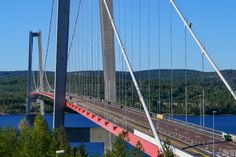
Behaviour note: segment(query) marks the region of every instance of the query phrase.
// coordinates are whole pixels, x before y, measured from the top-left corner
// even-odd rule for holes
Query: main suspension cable
[[[85,68],[86,66],[85,73],[85,81],[86,87],[85,91],[86,89],[86,94],[84,95],[88,96],[89,94],[89,83],[88,76],[89,78],[88,73],[88,47],[89,47],[88,43],[89,41],[87,36],[85,42],[85,46],[86,44],[85,49]],[[88,27],[89,26],[88,21],[89,23],[88,18],[85,18],[86,29],[85,33],[86,31],[86,35],[87,35],[89,34]],[[85,11],[88,11],[88,2],[86,2],[85,9]]]
[[[68,58],[67,59],[69,58],[73,43],[74,40],[77,27],[77,24],[79,20],[77,19],[79,19],[80,9],[81,4],[81,0],[78,0],[78,4],[77,9],[76,17],[73,29],[72,36],[69,48],[68,54]]]
[[[158,0],[158,70],[159,68],[158,77],[158,81],[159,89],[158,87],[159,102],[158,112],[161,113],[161,81],[160,83],[161,79],[161,66],[160,68],[161,64],[161,15],[160,15],[161,13],[160,8],[161,10],[160,5],[160,0]]]
[[[187,81],[187,37],[186,32],[186,28],[185,26],[184,33],[184,48],[185,56],[184,54],[185,58],[184,56],[185,60],[185,120],[187,123],[188,119],[188,89],[187,84],[188,86]]]
[[[142,71],[142,66],[141,51],[141,47],[142,49],[141,44],[141,0],[139,0],[139,15],[138,13],[139,19],[139,82],[140,90],[142,90],[142,72],[141,69]],[[139,106],[140,104],[140,110],[142,108],[142,104],[140,102]]]
[[[134,23],[133,25],[134,21],[134,16],[133,18],[134,14],[133,16],[134,9],[133,4],[134,4],[134,0],[132,0],[131,3],[131,42],[132,40],[131,45],[131,54],[132,52],[131,59],[131,64],[133,68],[134,65],[133,60],[134,46],[134,29],[133,31],[134,27]],[[131,100],[131,106],[134,107],[134,86],[131,82],[131,91],[132,89],[131,93],[132,97]]]
[[[40,88],[37,88],[37,85],[35,75],[33,70],[32,73],[33,83],[36,91],[39,91]]]
[[[99,23],[100,23],[99,13],[97,11],[97,21],[98,19],[97,23],[98,27],[96,28],[98,29],[97,32],[97,47],[98,53],[97,64],[98,64],[97,66],[99,69],[100,65],[100,59],[101,53],[100,53],[102,48],[101,47],[101,39],[100,35],[101,35],[99,32],[100,29],[101,31],[100,27]],[[98,93],[97,95],[99,96],[96,96],[100,99],[101,98],[100,93],[100,73],[98,69],[98,79],[97,77],[98,83],[98,90],[97,88]],[[100,10],[98,9],[97,9],[98,11]],[[97,6],[99,6],[98,4]],[[98,3],[99,5],[99,2]]]
[[[204,74],[205,70],[204,59],[204,53],[202,53],[202,107],[203,105],[202,113],[203,119],[202,117],[203,123],[202,123],[204,127],[205,125],[205,95],[204,80]]]
[[[147,33],[148,39],[148,102],[149,112],[151,112],[151,103],[150,98],[151,100],[150,95],[151,91],[150,86],[150,80],[151,82],[150,78],[151,80],[150,75],[150,69],[151,71],[150,66],[150,52],[151,54],[150,49],[150,1],[148,0],[148,10],[147,8],[148,16],[148,29],[147,27],[148,31],[148,35]]]
[[[54,91],[52,87],[51,87],[49,82],[48,79],[46,69],[47,60],[48,56],[50,41],[51,36],[52,24],[54,9],[54,4],[55,0],[52,0],[51,8],[50,17],[49,24],[49,28],[47,42],[46,53],[44,63],[44,73],[47,85],[49,89],[49,90]]]
[[[93,15],[94,17],[93,12],[93,4],[92,0],[90,1],[91,3],[91,77],[90,75],[91,79],[91,83],[90,81],[91,87],[90,96],[94,97],[94,93],[93,90],[94,92],[93,83],[93,78],[94,80],[93,75],[93,45],[94,47],[93,43],[94,45],[93,40]]]
[[[225,78],[220,71],[217,66],[211,58],[206,50],[196,35],[193,31],[191,27],[191,23],[188,23],[185,19],[183,15],[178,8],[174,1],[175,0],[170,0],[171,7],[172,5],[173,7],[177,13],[184,24],[187,28],[194,40],[200,49],[203,54],[204,52],[204,55],[209,62],[210,64],[214,69],[224,84],[235,100],[236,100],[236,94],[234,90],[233,92],[233,90]]]
[[[119,77],[118,83],[119,81],[118,85],[119,89],[119,101],[117,101],[121,104],[123,103],[122,100],[123,102],[122,97],[123,90],[122,87],[122,70],[120,70],[119,74],[118,78]],[[120,19],[121,9],[121,1],[119,0],[118,3],[118,31],[121,32],[121,26],[120,21],[121,17]],[[120,49],[118,49],[119,53],[118,57],[119,56],[118,62],[120,67],[121,58],[122,58],[121,56]]]
[[[141,92],[138,84],[133,72],[133,70],[130,64],[130,62],[127,56],[127,54],[125,50],[122,42],[121,41],[120,36],[118,32],[115,24],[111,14],[108,6],[106,0],[103,0],[107,13],[108,17],[109,15],[110,22],[114,31],[115,36],[119,44],[119,46],[121,50],[122,54],[128,69],[134,84],[137,92],[139,96],[139,98],[141,102],[146,115],[151,128],[156,142],[157,142],[157,146],[162,150],[162,144],[158,135],[155,128],[150,115],[148,112],[146,104],[143,98],[143,96]]]
[[[127,25],[127,20],[126,22],[127,18],[126,15],[127,11],[126,13],[127,8],[126,4],[126,0],[124,2],[124,22],[125,20],[124,25],[125,30],[124,31],[125,39],[124,46],[126,50],[127,46],[127,33],[126,35],[127,31],[127,27],[126,29]],[[126,85],[127,80],[126,73],[126,65],[125,68],[123,72],[124,72],[124,102],[125,106],[128,106],[127,101]],[[125,120],[125,129],[127,129],[127,115],[126,108],[122,108],[125,110],[125,116],[124,114]]]
[[[171,117],[173,117],[173,38],[172,40],[173,36],[173,24],[172,19],[173,21],[172,15],[173,17],[173,11],[171,6],[170,9],[170,61],[171,71],[170,69],[171,84],[170,98],[171,108]]]

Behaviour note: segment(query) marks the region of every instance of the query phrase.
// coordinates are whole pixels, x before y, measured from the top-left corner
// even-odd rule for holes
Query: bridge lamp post
[[[214,116],[216,112],[216,111],[211,112],[213,113],[213,148],[212,153],[213,151],[213,157],[214,157],[215,154],[214,149],[214,142],[215,144],[214,137],[214,133],[215,121]]]
[[[65,152],[64,150],[57,150],[56,153],[56,157],[63,155]]]
[[[168,92],[169,98],[169,118],[171,118],[171,92],[170,91]]]
[[[199,96],[199,104],[200,116],[199,115],[200,121],[200,126],[202,126],[202,110],[201,97],[201,93]]]
[[[161,101],[157,100],[157,114],[161,114],[161,108],[160,110],[161,106],[160,108],[160,102]]]

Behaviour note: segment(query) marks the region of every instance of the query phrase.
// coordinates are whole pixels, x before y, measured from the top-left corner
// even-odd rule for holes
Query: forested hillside
[[[211,114],[212,110],[216,110],[220,113],[225,114],[229,114],[236,113],[236,103],[219,78],[214,72],[202,72],[191,70],[187,70],[187,80],[188,112],[194,114],[199,114],[199,105],[202,104],[202,91],[204,90],[205,108],[206,114]],[[17,71],[13,72],[0,72],[0,114],[25,113],[26,94],[27,82],[26,84],[27,72],[25,71]],[[87,71],[85,72],[70,72],[67,79],[68,81],[67,91],[73,93],[84,95],[90,93],[93,97],[104,98],[104,93],[103,88],[104,84],[103,79],[103,73],[100,71]],[[159,98],[158,92],[159,86],[158,76],[160,72],[157,70],[135,72],[135,75],[139,83],[141,83],[141,89],[147,103],[149,100],[149,82],[150,84],[150,105],[153,112],[156,112]],[[126,104],[132,106],[139,107],[140,104],[136,93],[130,79],[129,73],[125,72],[117,72],[116,76],[117,80],[117,99],[118,103]],[[179,114],[185,113],[185,74],[185,70],[173,70],[173,84],[172,89],[173,95],[174,113]],[[170,83],[170,70],[161,70],[160,74],[161,76],[160,84],[161,92],[161,102],[162,110],[165,114],[169,112],[169,106],[171,86]],[[236,70],[226,70],[222,72],[223,74],[232,86],[235,91],[236,89]],[[46,108],[47,112],[52,112],[52,103],[47,102]],[[53,73],[48,73],[49,78],[49,82],[53,83]],[[37,111],[37,106],[33,107],[33,111]]]

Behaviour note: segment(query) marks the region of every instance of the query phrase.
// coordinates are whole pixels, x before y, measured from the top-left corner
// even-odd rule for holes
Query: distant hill
[[[27,71],[0,71],[0,78],[15,77],[27,76]]]
[[[216,72],[203,72],[195,70],[187,70],[187,76],[189,80],[198,80],[203,77],[202,76],[208,79],[218,79],[218,74],[217,76]],[[142,71],[135,71],[134,73],[137,79],[139,78],[141,72],[142,78],[143,80],[148,79],[150,74],[151,79],[158,79],[159,71],[160,70],[153,70],[147,71],[149,70],[146,70]],[[0,71],[0,77],[18,77],[27,76],[27,71]],[[173,79],[177,80],[181,80],[185,78],[185,70],[183,69],[173,69]],[[222,74],[227,78],[229,78],[235,81],[236,79],[236,70],[221,70]],[[170,80],[170,74],[171,70],[167,69],[162,69],[161,71],[160,69],[161,79],[164,80]],[[95,74],[99,73],[101,76],[103,73],[103,71],[85,71],[81,72],[78,73],[82,73]],[[131,79],[129,72],[123,72],[125,76],[125,78],[130,79]],[[117,74],[117,75],[121,75],[122,72],[118,71]],[[52,72],[46,72],[50,75],[52,75],[54,73]],[[79,72],[70,72],[73,73],[77,73]]]
[[[216,110],[220,113],[236,113],[236,103],[235,101],[227,90],[218,76],[215,72],[204,72],[193,70],[187,70],[188,98],[188,102],[191,104],[189,108],[189,113],[198,114],[199,112],[199,97],[202,93],[203,85],[205,92],[205,103],[206,107],[205,111],[210,114],[212,110]],[[2,71],[0,74],[0,113],[24,113],[25,111],[27,78],[27,71]],[[92,89],[96,91],[93,92],[94,96],[99,93],[100,97],[104,98],[103,83],[103,71],[85,71],[81,72],[69,72],[68,81],[74,77],[82,76],[79,81],[77,78],[77,91],[81,91],[85,93]],[[159,86],[158,81],[159,70],[152,70],[148,71],[135,71],[134,73],[139,83],[140,75],[141,73],[141,81],[142,85],[141,89],[145,99],[148,100],[148,93],[149,75],[150,73],[151,87],[151,106],[155,109],[156,103],[158,99],[158,93],[157,91]],[[184,92],[185,84],[185,70],[181,69],[176,69],[172,71],[173,73],[173,98],[175,105],[175,113],[184,113],[184,104],[185,96]],[[116,72],[117,82],[117,96],[120,103],[131,103],[132,87],[131,78],[129,72],[122,72]],[[170,87],[170,69],[160,69],[161,81],[161,97],[163,105],[163,112],[168,112],[168,107]],[[235,91],[236,89],[236,70],[223,70],[222,73]],[[96,77],[99,76],[99,79],[95,79],[98,81],[93,81],[94,85],[85,85],[92,77]],[[138,96],[134,93],[133,105],[135,106],[139,104]],[[53,84],[53,72],[47,72],[49,81]],[[75,84],[69,84],[69,89],[75,91]],[[126,79],[125,85],[119,85],[123,82],[118,80],[122,78]],[[122,95],[125,91],[128,95],[125,102]],[[48,112],[52,112],[52,106],[45,107]],[[95,89],[93,88],[99,86],[96,84],[100,84],[100,89]]]
[[[202,76],[208,79],[217,79],[219,78],[216,72],[203,72],[195,70],[186,70],[188,79],[191,80],[198,80],[203,77]],[[151,80],[158,79],[159,72],[160,71],[155,69],[156,70],[133,71],[138,80],[141,72],[142,77],[140,77],[144,80],[148,79],[149,75],[149,71],[150,73]],[[181,80],[185,78],[185,70],[183,69],[173,69],[173,79],[177,80]],[[221,70],[222,74],[227,78],[230,78],[236,80],[236,70]],[[171,70],[167,69],[162,69],[161,71],[160,69],[161,79],[164,80],[170,80],[170,74]],[[101,76],[103,73],[103,71],[82,71],[84,72],[79,72],[80,73],[95,74],[99,73]],[[125,78],[130,79],[131,79],[129,72],[125,71],[127,72],[123,72]],[[117,77],[119,74],[120,76],[122,72],[121,71],[117,71],[116,73]],[[73,73],[78,73],[78,72],[70,72]]]

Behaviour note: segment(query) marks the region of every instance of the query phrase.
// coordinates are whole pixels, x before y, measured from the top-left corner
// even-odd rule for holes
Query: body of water
[[[215,129],[229,133],[231,133],[236,134],[236,115],[215,115]],[[99,127],[98,125],[78,114],[66,114],[65,119],[65,127],[82,127],[80,128],[87,127],[91,128],[94,127]],[[0,126],[6,126],[13,127],[17,128],[19,121],[24,118],[24,115],[18,114],[15,115],[0,115]],[[203,119],[198,116],[188,116],[188,122],[189,122],[200,125],[200,123],[202,124],[204,123],[199,121]],[[213,117],[211,116],[205,116],[205,126],[208,127],[212,128],[213,126]],[[52,128],[52,114],[46,114],[45,118],[48,124],[49,128]],[[185,116],[175,116],[173,117],[179,120],[185,121]]]
[[[236,115],[216,115],[214,116],[215,120],[215,129],[218,130],[223,131],[227,133],[229,133],[236,134]],[[189,122],[200,125],[200,124],[203,125],[203,118],[199,116],[188,116],[188,122]],[[213,128],[213,116],[205,116],[205,126],[211,128]],[[185,116],[175,116],[173,117],[179,120],[185,121]]]
[[[91,128],[96,127],[100,127],[91,121],[78,114],[66,114],[65,117],[65,127],[82,127],[80,128],[87,127]],[[20,114],[16,114],[12,115],[0,115],[0,126],[6,126],[13,127],[17,128],[19,123],[24,117],[26,115]],[[48,126],[51,130],[52,126],[53,118],[52,114],[47,114],[46,113],[45,118],[48,124]]]

